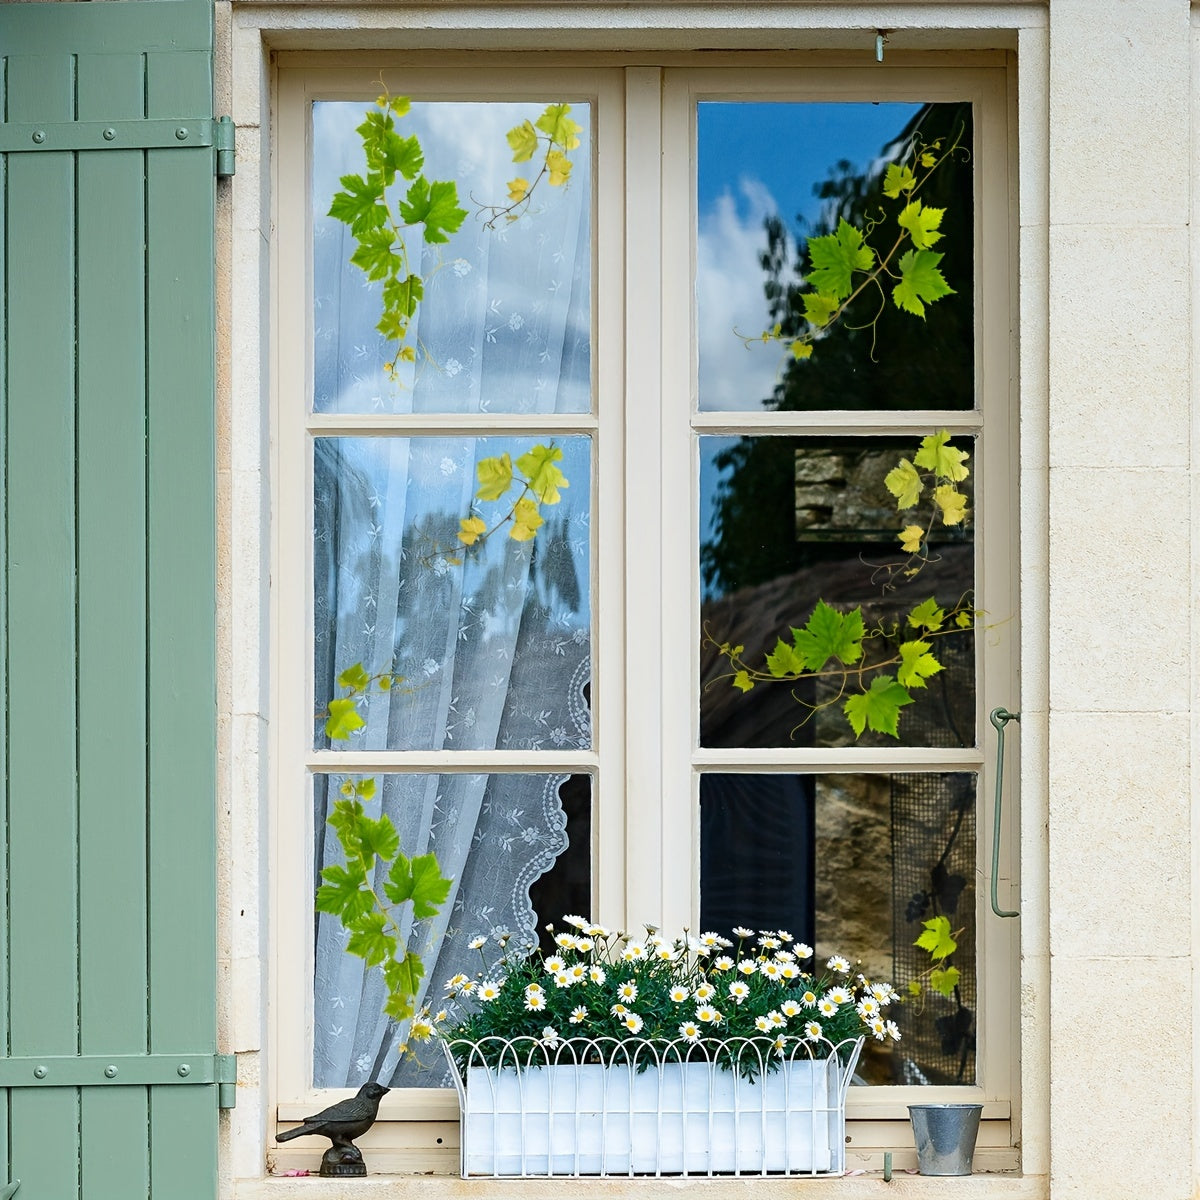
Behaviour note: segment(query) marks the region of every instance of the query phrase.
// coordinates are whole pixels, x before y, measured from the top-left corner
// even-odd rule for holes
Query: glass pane
[[[568,912],[589,912],[591,905],[591,780],[586,776],[519,774],[481,775],[406,774],[377,776],[377,800],[366,804],[369,815],[388,814],[399,834],[404,854],[436,853],[443,875],[454,880],[449,900],[435,917],[412,924],[410,915],[401,925],[408,947],[421,954],[426,970],[417,1007],[428,1002],[436,1012],[443,1002],[445,981],[460,972],[476,978],[482,960],[467,944],[478,934],[512,933],[511,947],[532,948],[542,926]],[[407,1031],[382,1017],[385,988],[379,969],[366,970],[361,959],[346,953],[344,932],[335,917],[315,913],[314,1039],[313,1081],[316,1087],[356,1087],[374,1078],[389,1086],[449,1086],[442,1050],[434,1043],[413,1043],[402,1060],[396,1050]],[[314,778],[315,886],[319,886],[321,868],[345,862],[338,839],[326,820],[349,775],[319,775]]]
[[[411,263],[426,286],[408,341],[417,354],[414,363],[401,363],[398,380],[389,380],[383,366],[396,352],[378,331],[382,283],[370,281],[350,260],[356,245],[347,226],[326,215],[342,176],[364,171],[361,143],[355,130],[365,117],[363,103],[319,102],[313,105],[312,227],[313,231],[314,412],[456,413],[587,412],[591,403],[591,232],[590,107],[572,103],[571,116],[582,128],[567,187],[538,187],[528,210],[516,221],[488,229],[485,204],[507,203],[508,181],[525,169],[514,164],[505,131],[541,115],[544,104],[479,102],[414,102],[409,114],[397,122],[398,133],[418,136],[425,155],[424,174],[430,180],[454,180],[466,220],[446,244],[423,244],[418,234],[406,237]],[[399,195],[409,185],[401,178],[395,188]]]
[[[591,617],[590,608],[590,438],[575,435],[546,442],[563,452],[559,466],[568,481],[558,504],[540,506],[545,523],[529,541],[512,540],[505,525],[470,548],[459,542],[460,521],[475,510],[491,529],[512,507],[515,494],[495,503],[474,501],[479,461],[507,455],[514,465],[531,449],[532,437],[323,438],[314,442],[314,646],[315,744],[318,748],[418,750],[511,750],[576,749],[590,746]],[[336,677],[357,662],[371,675],[390,672],[396,679],[389,691],[372,688],[359,708],[366,725],[347,740],[328,741],[324,729],[329,703],[344,695]]]
[[[926,920],[939,914],[948,918],[959,947],[946,964],[958,967],[959,981],[949,998],[924,987],[923,999],[906,1003],[895,1015],[904,1035],[898,1044],[869,1041],[858,1074],[865,1082],[893,1084],[974,1084],[978,1009],[975,952],[976,777],[971,773],[899,774],[753,775],[702,775],[700,793],[700,926],[728,935],[736,924],[760,931],[784,929],[815,948],[819,964],[835,953],[845,955],[864,975],[893,983],[902,993],[930,967],[929,955],[913,945]]]
[[[791,642],[790,628],[804,626],[820,599],[845,612],[861,605],[866,628],[892,627],[929,596],[946,609],[971,596],[975,574],[972,520],[956,526],[935,525],[929,537],[932,560],[910,581],[891,568],[906,561],[896,538],[902,523],[883,479],[902,457],[912,458],[919,439],[747,437],[700,437],[701,570],[700,739],[705,747],[746,748],[861,745],[970,747],[975,741],[975,636],[958,630],[936,638],[936,654],[945,669],[928,679],[916,702],[901,710],[898,739],[868,730],[856,739],[842,711],[842,676],[831,674],[818,683],[764,683],[745,693],[733,687],[730,663],[716,651],[722,643],[744,646],[743,661],[760,668],[780,637]],[[862,661],[880,662],[895,653],[895,639],[879,638]],[[971,439],[959,436],[953,444],[966,449]],[[971,476],[959,486],[969,493]]]
[[[701,102],[698,106],[697,320],[699,405],[701,410],[968,409],[974,406],[972,173],[970,164],[971,106],[967,104]],[[924,204],[947,210],[936,250],[945,254],[939,266],[955,293],[927,306],[924,320],[896,310],[890,297],[871,287],[851,302],[841,323],[817,339],[811,358],[794,362],[779,343],[763,344],[757,335],[778,323],[789,338],[804,328],[801,300],[808,238],[832,233],[843,216],[856,226],[880,217],[884,167],[907,149],[916,133],[926,143],[958,139],[966,151],[939,167],[920,191]],[[886,200],[891,222],[896,201]]]

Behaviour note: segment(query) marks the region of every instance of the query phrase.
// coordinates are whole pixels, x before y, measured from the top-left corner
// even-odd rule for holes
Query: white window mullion
[[[662,198],[661,157],[661,70],[640,66],[626,71],[626,155],[627,201],[644,219],[627,221],[625,249],[626,334],[625,379],[626,610],[629,616],[626,634],[626,775],[625,779],[627,892],[625,922],[666,922],[666,901],[660,884],[666,852],[663,797],[667,782],[663,756],[663,690],[662,636],[668,614],[663,591],[664,551],[669,540],[663,526],[661,395],[661,253],[658,221],[644,217],[659,212]]]

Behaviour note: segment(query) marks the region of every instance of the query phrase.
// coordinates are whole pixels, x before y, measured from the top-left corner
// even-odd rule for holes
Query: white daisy
[[[696,1020],[703,1023],[716,1023],[719,1018],[718,1012],[710,1006],[704,1005],[697,1009],[695,1016]]]
[[[572,934],[564,932],[555,937],[555,944],[564,949],[577,949],[577,938]]]
[[[763,976],[772,980],[779,980],[782,976],[782,969],[780,963],[768,960],[761,963],[759,968],[760,972]]]
[[[624,1004],[616,1003],[611,1006],[610,1011],[611,1014],[618,1017],[623,1017],[629,1011]]]
[[[647,959],[648,953],[645,945],[641,942],[631,941],[626,946],[622,954],[622,959],[627,962],[638,961],[643,961]]]
[[[468,944],[469,949],[475,950],[480,949],[487,944],[489,938],[485,935],[480,935],[472,939]]]
[[[526,989],[524,1006],[527,1011],[538,1011],[543,1010],[546,1006],[546,1001],[544,995],[540,992],[531,992]]]
[[[571,986],[574,980],[570,974],[565,971],[554,974],[554,978],[553,976],[556,987],[563,989]]]
[[[715,993],[715,987],[706,982],[701,984],[694,990],[693,994],[696,1000],[702,1003],[712,998]]]
[[[434,1031],[433,1025],[428,1019],[422,1018],[413,1019],[410,1029],[410,1036],[418,1040],[428,1040],[432,1035]]]
[[[458,990],[469,981],[467,976],[461,973],[454,976],[445,983],[445,991],[452,993]]]
[[[820,1039],[822,1035],[822,1027],[817,1021],[808,1021],[805,1026],[805,1036],[810,1040],[814,1041]]]
[[[688,988],[685,985],[677,984],[670,989],[669,996],[671,1001],[678,1004],[687,1001],[690,995]]]
[[[833,1017],[838,1011],[838,1006],[834,1003],[826,996],[821,999],[818,1004],[818,1009],[821,1014],[827,1018]]]
[[[556,1030],[551,1026],[546,1026],[543,1031],[541,1041],[550,1048],[556,1048],[559,1042],[559,1036]]]
[[[736,980],[729,985],[728,992],[739,1006],[750,994],[750,988],[746,983],[740,980]]]
[[[626,1014],[623,1020],[623,1024],[630,1032],[635,1034],[641,1031],[644,1023],[642,1017],[635,1013],[630,1012]]]
[[[868,1026],[876,1040],[883,1040],[887,1031],[887,1024],[883,1018],[879,1017],[871,1019]]]
[[[733,932],[736,937],[743,939],[754,937],[755,931],[744,927],[738,926],[733,929]]]
[[[636,1000],[638,995],[638,990],[636,984],[633,980],[626,980],[619,985],[617,990],[619,998],[624,1001],[632,1002]]]
[[[576,1007],[572,1012],[569,1018],[570,1023],[575,1024],[580,1024],[584,1022],[588,1015],[588,1009],[582,1005]]]
[[[777,1010],[771,1010],[766,1014],[768,1020],[773,1028],[778,1028],[786,1025],[786,1020],[782,1013]]]
[[[898,1042],[901,1038],[900,1030],[894,1021],[889,1020],[886,1022],[887,1034],[892,1040]]]
[[[795,944],[795,952],[798,958],[803,959],[807,959],[813,955],[813,949],[806,944],[801,942]]]
[[[755,1020],[755,1028],[762,1032],[771,1030],[772,1024],[768,1017],[759,1015]]]
[[[552,976],[561,973],[565,968],[565,961],[562,957],[555,955],[545,960],[544,965],[544,969],[547,974]]]
[[[591,981],[596,984],[603,984],[606,980],[606,973],[604,969],[597,965],[593,965],[588,970],[588,975]]]
[[[725,954],[715,959],[712,965],[712,971],[725,972],[733,969],[734,965],[733,959]]]
[[[500,989],[495,981],[484,981],[479,984],[478,991],[478,998],[484,1002],[490,1002],[496,999],[500,993]]]
[[[758,972],[758,964],[756,960],[747,958],[740,960],[737,964],[737,970],[744,975],[752,975]]]
[[[851,994],[849,990],[841,986],[834,986],[827,994],[829,998],[839,1005],[847,1003],[852,999]]]
[[[781,1004],[781,1010],[785,1017],[791,1018],[800,1014],[802,1010],[799,1002],[793,998],[790,998]]]
[[[564,923],[583,930],[589,923],[583,918],[576,915],[565,915],[563,918]]]
[[[699,1041],[701,1034],[701,1029],[696,1023],[689,1021],[685,1021],[679,1025],[679,1034],[688,1042],[693,1044]]]
[[[851,967],[849,961],[840,955],[833,955],[827,962],[828,969],[842,973],[849,973]]]
[[[818,1002],[818,996],[811,990],[807,990],[802,994],[801,1001],[806,1007],[815,1007]]]

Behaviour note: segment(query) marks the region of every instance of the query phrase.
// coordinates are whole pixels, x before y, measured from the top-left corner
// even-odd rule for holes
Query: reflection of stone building
[[[791,835],[813,839],[812,902],[818,953],[842,951],[860,956],[862,971],[893,980],[902,989],[928,965],[928,956],[912,945],[926,917],[944,913],[961,933],[955,962],[962,975],[954,1000],[932,995],[904,1010],[905,1041],[893,1050],[875,1047],[864,1056],[862,1074],[879,1082],[970,1082],[974,1080],[975,946],[975,779],[973,774],[839,773],[820,776],[813,783],[812,828]],[[881,481],[899,456],[892,448],[862,452],[806,450],[797,455],[797,531],[800,538],[824,543],[819,564],[705,604],[702,617],[711,640],[701,646],[702,744],[713,747],[896,746],[894,738],[868,732],[856,741],[844,718],[835,682],[801,691],[790,685],[761,684],[745,694],[731,687],[727,664],[713,643],[743,644],[745,662],[758,665],[790,627],[803,624],[819,598],[844,609],[861,605],[867,628],[898,625],[913,606],[932,594],[944,605],[954,604],[973,584],[973,547],[964,541],[935,547],[935,559],[913,583],[883,592],[875,565],[892,555],[885,542],[895,543],[897,513]],[[975,742],[974,654],[971,634],[941,638],[936,649],[945,668],[901,715],[901,743],[910,746],[969,746]],[[811,704],[830,703],[809,717],[797,697]]]

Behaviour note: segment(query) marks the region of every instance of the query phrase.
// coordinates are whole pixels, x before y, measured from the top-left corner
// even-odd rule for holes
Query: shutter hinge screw
[[[103,130],[103,138],[107,141],[113,141],[116,137],[116,131],[113,127],[108,127]]]
[[[190,1067],[187,1063],[179,1065],[177,1072],[181,1077],[185,1077],[190,1074]]]
[[[40,1079],[46,1078],[48,1074],[48,1070],[46,1066],[42,1065],[38,1065],[33,1072],[35,1078]]]
[[[111,1079],[116,1077],[118,1073],[118,1068],[114,1065],[108,1065],[104,1070],[105,1077]]]
[[[175,131],[175,136],[177,140],[182,141],[186,140],[190,134],[187,128],[180,126]]]
[[[35,144],[41,144],[45,142],[46,138],[46,134],[44,130],[37,129],[33,132],[32,139]]]

